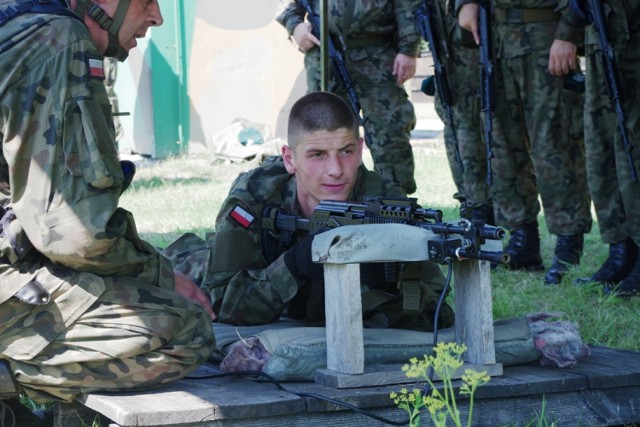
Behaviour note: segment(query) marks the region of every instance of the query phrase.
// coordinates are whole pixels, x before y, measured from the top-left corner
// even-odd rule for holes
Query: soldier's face
[[[283,157],[287,170],[296,176],[297,196],[303,215],[309,217],[320,201],[325,200],[346,200],[355,183],[362,157],[363,139],[359,138],[349,129],[339,129],[335,131],[317,131],[304,135],[293,150],[287,146],[283,147]]]
[[[163,21],[158,2],[158,0],[132,0],[118,33],[119,44],[128,52],[133,48],[137,46],[137,39],[145,36],[148,29],[152,26],[157,26],[162,25]],[[115,13],[120,0],[97,0],[97,2],[103,9],[108,16],[113,17]],[[103,53],[108,45],[108,34],[104,31],[104,41],[97,45],[104,45]]]

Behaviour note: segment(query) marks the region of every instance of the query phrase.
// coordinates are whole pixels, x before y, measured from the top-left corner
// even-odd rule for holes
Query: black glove
[[[324,273],[323,264],[313,262],[311,256],[311,247],[314,235],[309,235],[295,244],[284,253],[284,261],[288,269],[294,277],[301,280],[322,279],[324,278]]]

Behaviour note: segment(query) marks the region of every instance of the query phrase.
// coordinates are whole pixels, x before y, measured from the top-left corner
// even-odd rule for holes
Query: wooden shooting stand
[[[316,383],[341,388],[384,384],[383,374],[391,375],[387,383],[392,383],[402,372],[398,370],[388,372],[375,367],[365,369],[363,341],[362,308],[360,284],[359,263],[366,262],[428,260],[427,245],[428,240],[436,237],[431,232],[408,225],[394,224],[377,224],[340,227],[323,233],[314,239],[313,252],[314,261],[324,263],[327,348],[327,369],[318,371],[315,379]],[[453,263],[453,275],[455,283],[455,320],[456,342],[467,345],[467,351],[463,356],[465,363],[459,373],[470,367],[485,371],[492,376],[502,376],[502,365],[496,363],[495,353],[490,274],[488,261],[464,260]]]

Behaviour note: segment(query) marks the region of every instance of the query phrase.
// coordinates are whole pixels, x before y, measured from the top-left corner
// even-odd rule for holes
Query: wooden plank
[[[354,388],[396,384],[407,384],[416,382],[415,378],[411,379],[407,377],[401,369],[403,365],[380,365],[376,366],[366,366],[363,373],[358,375],[348,375],[328,369],[317,370],[315,376],[315,382],[322,385],[338,388]],[[457,379],[461,378],[466,369],[472,369],[480,372],[484,371],[491,376],[500,376],[503,372],[502,364],[484,365],[479,365],[466,363],[452,375],[452,379]],[[434,374],[434,381],[440,381],[440,378]]]
[[[217,378],[197,381],[182,380],[163,388],[148,392],[109,394],[93,394],[85,397],[83,403],[88,407],[102,414],[122,426],[182,425],[188,423],[202,423],[210,420],[266,417],[305,411],[304,400],[292,394],[282,392],[273,386],[253,381],[235,378]]]
[[[580,359],[575,367],[571,368],[571,372],[583,375],[587,380],[590,388],[609,388],[630,386],[635,385],[640,383],[640,353],[623,351],[598,347],[591,349],[591,355]],[[560,369],[551,367],[548,369]]]
[[[513,366],[504,369],[504,374],[500,377],[492,378],[490,382],[478,389],[476,393],[479,397],[486,398],[513,396],[538,395],[548,393],[569,392],[582,390],[588,387],[587,379],[582,375],[576,374],[566,370],[551,370],[536,366],[530,365],[528,366]]]
[[[171,386],[153,391],[112,395],[94,395],[86,397],[86,404],[121,426],[177,426],[187,424],[194,427],[271,426],[295,425],[308,426],[325,426],[329,423],[348,426],[354,425],[381,426],[385,424],[350,411],[330,401],[309,397],[298,397],[295,393],[313,394],[339,400],[355,406],[398,419],[407,418],[394,405],[389,396],[389,392],[407,388],[424,388],[424,382],[339,389],[312,383],[281,383],[285,390],[280,390],[270,383],[254,382],[246,379],[218,378],[219,379],[183,380]],[[634,386],[606,388],[588,388],[588,378],[579,367],[591,362],[589,357],[572,369],[556,369],[534,365],[506,367],[502,376],[492,378],[490,382],[477,390],[473,425],[525,425],[535,419],[536,413],[541,413],[543,398],[546,405],[545,414],[560,425],[600,425],[629,424],[640,419],[640,379]],[[621,366],[640,360],[640,354],[609,349],[595,349],[592,366],[602,363]],[[468,400],[460,396],[458,406],[464,416],[468,410]],[[460,381],[455,380],[454,387],[459,387]],[[189,395],[180,397],[176,392]],[[613,377],[619,374],[610,372]]]
[[[364,370],[364,353],[360,280],[360,269],[359,264],[342,264],[324,263],[325,289],[325,303],[327,346],[327,369],[346,374],[362,374]]]
[[[496,364],[492,307],[490,270],[488,261],[465,260],[453,263],[453,269],[455,284],[454,298],[456,318],[455,325],[457,342],[467,344],[467,351],[463,356],[464,360],[473,364]]]

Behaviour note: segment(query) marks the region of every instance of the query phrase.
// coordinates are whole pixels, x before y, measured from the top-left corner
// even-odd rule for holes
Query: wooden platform
[[[343,401],[378,415],[398,421],[406,419],[406,414],[395,407],[389,397],[389,393],[411,385],[380,386],[348,389],[338,389],[310,383],[283,383],[284,391],[268,383],[239,378],[216,378],[199,380],[186,379],[165,388],[149,392],[112,395],[88,395],[82,404],[99,413],[114,426],[295,426],[382,426],[387,424],[358,413],[312,397],[299,397],[299,393],[311,393]],[[592,349],[592,355],[582,359],[574,369],[560,369],[536,366],[505,367],[502,377],[493,378],[486,385],[478,389],[474,412],[474,426],[524,425],[535,420],[545,404],[544,413],[549,421],[556,421],[558,426],[577,426],[620,425],[640,422],[640,353],[599,347]],[[82,425],[76,411],[82,408],[77,404],[59,407],[56,416],[57,425],[69,427]],[[213,368],[205,366],[193,375],[203,375],[213,372]],[[90,426],[95,414],[85,413],[85,422]],[[459,400],[461,412],[466,413],[468,401]],[[431,425],[425,412],[422,425]]]

